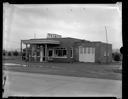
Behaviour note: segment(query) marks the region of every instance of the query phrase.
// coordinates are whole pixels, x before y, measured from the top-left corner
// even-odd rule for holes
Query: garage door
[[[80,46],[79,49],[79,61],[82,62],[95,62],[95,48],[91,47],[84,47]]]

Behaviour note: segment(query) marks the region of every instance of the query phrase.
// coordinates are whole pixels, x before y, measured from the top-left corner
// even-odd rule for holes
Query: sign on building
[[[48,33],[47,36],[47,38],[61,38],[61,35]]]

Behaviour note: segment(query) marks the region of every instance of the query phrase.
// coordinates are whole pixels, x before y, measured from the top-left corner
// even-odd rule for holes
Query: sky
[[[117,49],[121,47],[122,47],[122,6],[120,3],[116,4],[12,4],[4,3],[3,6],[3,48],[7,50],[19,50],[20,48],[20,44],[21,40],[31,39],[35,37],[36,38],[45,38],[47,37],[47,33],[52,33],[62,35],[62,37],[69,37],[88,40],[91,41],[97,41],[106,42],[106,33],[107,31],[108,43],[112,44],[113,49]],[[106,31],[105,29],[106,26]]]

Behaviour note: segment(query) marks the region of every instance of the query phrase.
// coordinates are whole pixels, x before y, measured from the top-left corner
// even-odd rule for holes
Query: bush
[[[114,53],[113,52],[112,56],[115,61],[121,61],[121,57],[120,53],[116,53],[118,52]]]
[[[6,56],[6,50],[3,50],[2,53],[3,56]]]
[[[11,52],[8,52],[8,56],[12,56]]]
[[[16,51],[14,51],[13,54],[14,56],[18,56],[20,54]]]
[[[3,52],[3,56],[7,55],[5,54],[7,53]]]

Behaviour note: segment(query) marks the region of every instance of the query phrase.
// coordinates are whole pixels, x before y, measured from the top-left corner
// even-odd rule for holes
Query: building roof
[[[28,40],[23,40],[21,41],[25,44],[60,44],[60,41],[54,40],[41,39],[32,39]]]
[[[61,42],[74,43],[84,43],[87,42],[85,43],[99,44],[108,44],[110,43],[106,43],[99,41],[90,41],[82,39],[73,38],[69,37],[64,37],[66,38],[47,38],[35,39],[23,40],[21,41],[25,44],[60,44]]]

